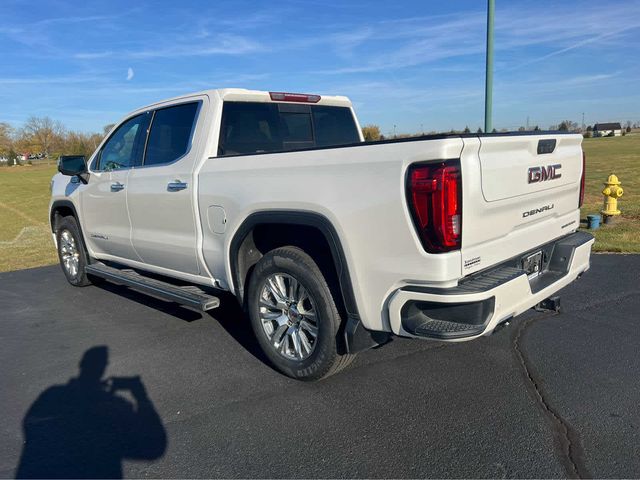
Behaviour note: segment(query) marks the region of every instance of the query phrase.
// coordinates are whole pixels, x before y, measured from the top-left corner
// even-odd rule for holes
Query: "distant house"
[[[622,136],[622,128],[621,124],[616,122],[617,123],[598,123],[594,125],[593,131],[595,136],[610,136],[613,131],[613,136]]]

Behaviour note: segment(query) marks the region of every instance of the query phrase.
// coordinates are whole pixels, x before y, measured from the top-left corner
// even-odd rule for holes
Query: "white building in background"
[[[598,123],[594,125],[593,132],[593,136],[609,136],[613,131],[613,136],[622,136],[622,127],[620,123],[616,122],[617,123]]]

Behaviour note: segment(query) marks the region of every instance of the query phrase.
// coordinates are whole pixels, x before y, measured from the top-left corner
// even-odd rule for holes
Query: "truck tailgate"
[[[486,268],[533,249],[544,243],[574,231],[579,226],[579,211],[578,207],[582,162],[581,135],[546,134],[544,135],[482,136],[471,139],[466,139],[462,162],[463,174],[462,271],[464,275]]]

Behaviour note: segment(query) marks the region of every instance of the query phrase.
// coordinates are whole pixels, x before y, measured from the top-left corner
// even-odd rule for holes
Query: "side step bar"
[[[189,286],[183,287],[142,275],[131,269],[120,269],[105,265],[101,263],[97,263],[86,266],[86,274],[97,276],[118,284],[126,286],[146,294],[183,305],[197,310],[204,311],[210,310],[219,306],[220,302],[218,298],[209,294],[195,286]]]

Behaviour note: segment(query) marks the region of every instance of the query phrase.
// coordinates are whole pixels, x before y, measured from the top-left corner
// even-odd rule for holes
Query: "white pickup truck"
[[[584,161],[580,135],[557,132],[544,133],[440,135],[365,143],[348,98],[222,88],[183,96],[137,109],[116,125],[91,157],[61,156],[58,174],[52,179],[51,226],[63,270],[69,282],[80,287],[102,278],[202,311],[217,307],[219,290],[232,292],[244,308],[261,347],[276,368],[294,378],[311,380],[326,377],[345,367],[358,351],[377,346],[396,336],[449,341],[469,340],[491,333],[498,325],[536,305],[558,306],[553,295],[588,269],[593,237],[577,230],[584,185]]]

